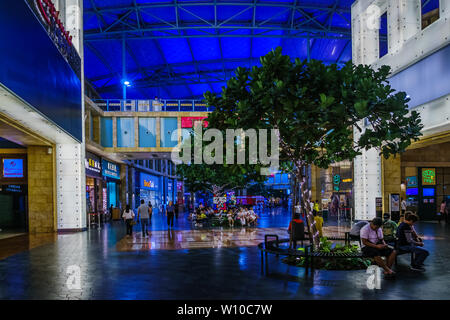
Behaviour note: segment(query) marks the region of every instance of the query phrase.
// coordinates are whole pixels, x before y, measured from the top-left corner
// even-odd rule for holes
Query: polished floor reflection
[[[420,222],[417,227],[418,232],[425,235],[425,246],[431,253],[425,264],[427,271],[423,274],[408,272],[409,257],[400,255],[398,275],[395,280],[382,280],[380,291],[367,289],[367,270],[341,271],[316,270],[313,274],[306,274],[304,269],[285,265],[275,256],[270,256],[270,272],[268,276],[261,274],[260,253],[256,245],[247,245],[212,247],[195,247],[166,250],[136,249],[129,251],[120,251],[118,244],[125,238],[125,227],[121,221],[103,225],[101,230],[92,229],[84,233],[60,234],[39,243],[30,242],[17,253],[13,253],[0,260],[0,299],[241,299],[450,299],[450,269],[448,265],[450,258],[450,225]],[[230,241],[254,241],[267,230],[285,232],[289,219],[289,213],[285,210],[263,213],[259,230],[234,230]],[[176,223],[174,242],[178,235],[187,238],[195,233],[203,241],[200,234],[181,215]],[[72,266],[80,267],[81,289],[68,288],[67,282]],[[160,235],[166,242],[167,228],[161,215],[159,222],[155,217],[152,227],[152,236]],[[346,226],[335,221],[326,221],[326,227],[332,232],[341,232]],[[221,237],[215,232],[203,235],[205,240]],[[139,229],[136,225],[132,241],[140,241]],[[242,240],[239,233],[252,235]],[[0,248],[2,254],[9,246],[5,245]]]
[[[171,229],[164,231],[151,231],[147,237],[143,237],[142,232],[136,232],[130,237],[126,236],[118,242],[116,247],[118,251],[153,250],[161,249],[170,250],[184,249],[207,248],[236,247],[251,246],[255,246],[264,241],[265,234],[278,235],[280,239],[287,238],[288,234],[285,228],[232,228],[220,229],[192,230],[175,230]],[[324,236],[339,236],[344,237],[343,232],[347,231],[348,227],[342,227],[338,229],[336,226],[324,227]]]

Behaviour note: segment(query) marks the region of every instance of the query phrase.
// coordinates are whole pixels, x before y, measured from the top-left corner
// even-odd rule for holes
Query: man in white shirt
[[[395,272],[391,268],[395,261],[396,251],[394,250],[385,243],[383,237],[383,233],[381,227],[383,223],[381,218],[374,218],[370,223],[363,227],[360,231],[360,236],[362,244],[362,251],[365,257],[369,257],[374,259],[378,266],[384,269],[385,276],[394,276]],[[387,258],[387,263],[382,258],[383,256]]]

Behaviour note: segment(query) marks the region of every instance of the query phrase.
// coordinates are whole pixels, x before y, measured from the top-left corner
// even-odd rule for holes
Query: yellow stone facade
[[[401,191],[401,156],[397,154],[396,158],[392,156],[386,160],[383,156],[382,161],[382,186],[383,208],[383,213],[390,212],[389,202],[390,198],[390,194],[394,193],[399,194],[404,198],[404,196]]]
[[[54,151],[50,154],[48,154],[49,147],[37,146],[29,146],[27,149],[28,181],[28,205],[29,233],[35,233],[56,232],[56,209],[55,196],[56,192],[55,187],[56,183],[55,178],[55,168]]]

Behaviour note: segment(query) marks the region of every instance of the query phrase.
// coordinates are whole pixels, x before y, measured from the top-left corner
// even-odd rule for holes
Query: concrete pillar
[[[129,194],[128,187],[128,177],[129,179],[128,172],[128,166],[125,164],[120,164],[120,182],[121,180],[120,189],[120,201],[122,205],[122,209],[124,209],[128,203],[129,204],[130,204],[129,199],[126,194]]]
[[[321,200],[321,193],[320,174],[320,168],[313,165],[311,165],[311,200],[314,201],[318,200],[320,204]]]
[[[100,116],[93,116],[93,141],[96,143],[101,144],[101,125]]]
[[[56,232],[56,217],[55,194],[55,172],[54,149],[49,147],[41,146],[29,146],[27,150],[28,184],[28,213],[29,233]]]
[[[138,195],[135,195],[135,189],[136,185],[135,176],[135,168],[134,168],[130,166],[128,168],[128,178],[127,182],[128,196],[128,204],[130,204],[130,206],[133,210],[135,207],[135,197]]]
[[[77,144],[56,144],[56,160],[57,212],[57,229],[63,231],[79,231],[86,228],[86,206],[85,187],[84,144]]]

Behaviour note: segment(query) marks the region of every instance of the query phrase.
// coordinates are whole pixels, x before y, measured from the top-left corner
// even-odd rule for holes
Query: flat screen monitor
[[[23,178],[24,176],[24,159],[5,159],[7,158],[3,159],[3,177],[6,178]]]
[[[434,197],[435,195],[435,188],[423,188],[423,196],[426,197]]]
[[[419,195],[418,194],[418,188],[407,188],[406,191],[406,195],[411,196]]]

